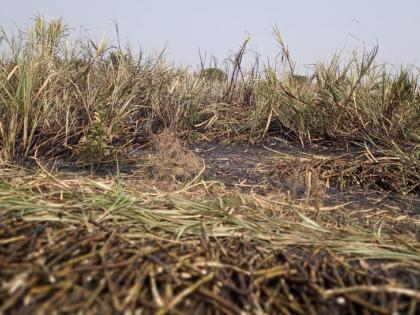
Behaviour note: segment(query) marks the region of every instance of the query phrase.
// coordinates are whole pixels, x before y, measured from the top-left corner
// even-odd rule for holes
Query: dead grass
[[[257,61],[247,72],[241,63],[249,40],[244,42],[227,67],[227,79],[218,68],[202,69],[200,73],[168,65],[162,57],[146,58],[142,55],[136,56],[129,50],[116,50],[105,40],[95,44],[81,37],[70,47],[64,43],[68,35],[67,26],[58,20],[48,22],[38,16],[34,26],[16,36],[3,36],[10,49],[0,58],[0,149],[2,159],[9,162],[34,158],[45,160],[55,159],[78,160],[79,165],[113,163],[127,159],[134,147],[155,137],[161,171],[154,167],[159,177],[190,178],[199,165],[193,155],[182,149],[183,144],[165,133],[169,130],[190,140],[210,140],[254,143],[266,140],[271,134],[303,147],[315,144],[345,147],[351,151],[361,147],[373,153],[346,166],[337,159],[331,159],[327,163],[346,168],[341,172],[323,176],[344,178],[341,182],[354,182],[374,188],[403,193],[418,194],[420,111],[417,75],[413,69],[402,69],[393,74],[387,67],[375,64],[376,48],[346,62],[336,55],[330,63],[317,62],[310,82],[294,72],[294,62],[277,29],[275,35],[283,54],[283,63],[276,65],[262,65]],[[207,72],[219,76],[217,80],[202,74]],[[324,163],[322,174],[328,166]]]
[[[385,314],[390,310],[411,314],[417,313],[419,295],[416,280],[419,276],[419,245],[416,233],[419,227],[418,217],[402,214],[395,208],[362,209],[351,211],[341,204],[317,207],[288,201],[287,196],[278,194],[266,197],[229,191],[209,192],[210,183],[196,181],[177,191],[162,191],[120,178],[92,178],[62,173],[35,172],[5,165],[1,168],[0,195],[1,208],[0,251],[1,311],[118,312],[141,310],[146,313],[174,313],[198,310],[202,313],[238,314],[259,312],[300,314],[327,312],[339,313],[366,312]]]
[[[393,157],[385,152],[378,150],[370,149],[366,147],[364,150],[359,150],[349,153],[341,154],[330,156],[314,156],[305,158],[295,159],[291,156],[285,159],[284,154],[274,165],[276,171],[273,173],[281,179],[293,178],[305,181],[305,185],[308,186],[308,182],[316,182],[316,186],[335,187],[342,191],[348,190],[355,186],[361,188],[387,192],[392,191],[405,195],[418,193],[420,185],[420,165],[418,160],[413,156],[402,155]]]
[[[157,175],[158,179],[163,180],[171,179],[178,182],[188,181],[198,174],[203,167],[203,161],[192,152],[186,148],[182,140],[179,139],[174,132],[166,129],[161,132],[153,137],[152,136],[152,141],[155,152],[155,160],[153,155],[151,156],[155,163],[152,167],[152,172]]]

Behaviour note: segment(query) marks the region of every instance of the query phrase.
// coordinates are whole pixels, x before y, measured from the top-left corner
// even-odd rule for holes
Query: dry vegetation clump
[[[271,172],[271,176],[280,183],[279,186],[283,191],[287,191],[290,200],[299,199],[303,199],[306,205],[312,204],[318,209],[323,205],[326,194],[326,189],[330,187],[329,182],[323,179],[318,168],[314,167],[312,159],[302,159],[294,158],[290,160],[278,160],[273,163],[273,171]]]
[[[153,177],[157,178],[161,180],[170,179],[179,182],[190,180],[195,176],[200,173],[200,171],[203,167],[203,163],[197,155],[187,149],[184,144],[174,132],[167,129],[156,135],[152,139],[155,152],[155,158],[152,156],[150,160],[152,161],[151,172],[153,173]]]
[[[319,168],[322,173],[322,179],[330,181],[335,181],[343,191],[348,185],[357,184],[364,188],[379,190],[396,192],[404,195],[411,194],[418,194],[420,191],[420,165],[418,160],[404,160],[405,157],[391,156],[378,152],[363,151],[358,155],[332,157],[324,161],[319,161],[315,167]]]
[[[206,79],[210,80],[219,81],[223,82],[228,80],[228,75],[222,70],[216,67],[212,67],[212,68],[203,69],[200,73],[200,76]]]
[[[378,150],[373,150],[365,149],[339,155],[314,157],[297,159],[281,159],[274,163],[274,176],[279,176],[279,180],[288,181],[294,178],[302,183],[308,177],[318,181],[317,185],[329,187],[335,187],[342,191],[348,190],[355,186],[365,189],[384,191],[391,191],[405,195],[410,194],[418,194],[420,190],[420,164],[418,160],[414,159],[407,159],[404,154],[397,156]]]

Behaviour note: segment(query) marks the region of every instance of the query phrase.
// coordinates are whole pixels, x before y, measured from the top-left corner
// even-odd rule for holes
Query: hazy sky
[[[272,25],[277,24],[293,57],[301,68],[318,60],[326,60],[336,51],[350,52],[355,47],[371,49],[375,43],[379,43],[379,60],[397,65],[420,64],[420,0],[358,0],[348,1],[326,0],[287,1],[279,0],[214,0],[210,1],[198,0],[122,0],[118,1],[80,0],[63,1],[53,0],[1,0],[0,23],[6,30],[14,30],[28,26],[31,22],[30,18],[37,14],[43,14],[46,18],[61,17],[70,26],[78,30],[82,27],[98,40],[105,34],[109,38],[115,38],[113,19],[118,23],[122,40],[129,40],[133,47],[140,47],[150,53],[166,47],[166,58],[179,63],[197,65],[199,62],[198,49],[221,60],[237,49],[248,33],[251,37],[250,49],[259,53],[263,58],[275,56],[278,52],[278,47],[272,34]]]

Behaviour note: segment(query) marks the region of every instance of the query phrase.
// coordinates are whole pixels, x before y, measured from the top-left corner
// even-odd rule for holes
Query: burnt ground
[[[272,139],[260,144],[236,143],[202,142],[188,144],[182,149],[194,154],[197,158],[205,162],[205,171],[202,176],[203,180],[220,182],[227,191],[236,191],[246,193],[254,193],[264,196],[287,195],[289,201],[317,207],[330,207],[339,206],[349,212],[378,211],[384,210],[420,218],[420,197],[414,195],[404,196],[397,193],[364,188],[357,185],[350,185],[343,188],[336,183],[332,183],[327,187],[321,180],[313,182],[312,188],[308,189],[305,174],[302,174],[302,159],[309,161],[313,158],[338,155],[343,153],[342,149],[333,147],[317,146],[310,148],[302,148],[287,144],[276,139]],[[153,166],[157,164],[162,164],[156,149],[153,145],[146,145],[131,151],[129,158],[122,161],[116,166],[114,160],[96,167],[84,166],[86,171],[101,176],[120,174],[127,175],[127,178],[141,181],[152,178],[152,185],[167,181],[167,174],[175,173],[173,165],[162,168]],[[420,230],[418,226],[398,224],[391,227],[395,230],[403,232],[408,228],[420,241]],[[82,168],[75,163],[67,162],[60,162],[58,169],[62,171],[79,172]],[[190,174],[190,178],[172,175],[171,181],[178,181],[182,185],[200,170],[195,168]],[[175,164],[179,164],[186,155],[182,154],[174,158]],[[176,189],[176,184],[163,185],[164,189]],[[188,160],[182,168],[190,168]],[[360,223],[364,222],[364,217],[360,216]],[[158,177],[165,172],[165,178]]]
[[[302,163],[300,159],[309,160],[313,158],[336,156],[348,151],[339,147],[313,146],[309,148],[303,148],[287,144],[274,138],[266,140],[261,144],[208,142],[203,141],[186,145],[186,150],[193,153],[200,159],[204,160],[206,169],[203,175],[203,180],[215,180],[223,184],[226,189],[244,192],[253,192],[263,195],[285,193],[295,200],[318,199],[326,206],[333,206],[339,204],[345,204],[352,209],[375,207],[383,205],[393,208],[399,208],[402,212],[420,215],[420,196],[411,194],[407,196],[392,192],[366,188],[358,185],[349,185],[342,187],[337,183],[332,182],[327,188],[321,181],[315,183],[315,187],[308,191],[305,175],[300,168]],[[150,167],[150,157],[156,155],[156,151],[153,145],[146,145],[131,151],[128,158],[119,162],[118,167],[113,160],[94,167],[88,164],[83,167],[73,161],[61,161],[55,164],[56,169],[67,172],[78,172],[83,169],[100,176],[119,173],[131,175],[146,170],[147,174],[139,177],[141,180],[143,176],[156,177],[156,171]],[[171,173],[171,167],[165,169],[165,172]],[[180,176],[180,182],[185,181],[185,177]],[[183,158],[182,154],[179,159]],[[188,169],[188,161],[186,165]]]
[[[260,145],[238,144],[202,143],[191,145],[190,149],[204,159],[207,168],[206,179],[221,181],[228,188],[238,189],[242,191],[253,191],[264,195],[278,192],[283,193],[289,193],[294,199],[317,198],[322,198],[323,203],[328,206],[340,203],[348,203],[350,207],[357,209],[361,207],[377,206],[385,203],[412,213],[420,214],[420,198],[413,196],[404,196],[394,193],[371,190],[353,186],[340,189],[337,184],[333,184],[328,187],[322,187],[322,191],[318,196],[308,193],[304,176],[289,169],[285,172],[279,172],[279,167],[284,166],[282,162],[286,155],[288,162],[302,158],[308,159],[317,156],[340,154],[342,151],[325,148],[302,149],[273,141]]]

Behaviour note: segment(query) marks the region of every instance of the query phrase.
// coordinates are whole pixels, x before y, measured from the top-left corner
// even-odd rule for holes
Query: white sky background
[[[199,64],[198,49],[216,57],[220,62],[238,48],[247,35],[251,35],[250,50],[259,52],[263,60],[272,59],[278,54],[279,50],[272,34],[272,25],[277,24],[299,69],[304,72],[305,66],[320,60],[329,60],[332,54],[341,51],[347,55],[353,48],[370,49],[378,42],[379,46],[378,61],[392,63],[394,66],[420,64],[420,0],[355,0],[351,1],[331,0],[288,0],[214,0],[210,1],[200,0],[123,0],[117,1],[101,0],[73,0],[69,1],[49,0],[0,0],[0,25],[9,31],[25,28],[31,24],[31,17],[41,13],[45,18],[60,17],[70,26],[78,30],[82,28],[88,30],[91,36],[99,41],[105,33],[109,39],[115,39],[114,19],[118,23],[122,42],[129,41],[134,48],[141,48],[149,54],[166,47],[166,58],[179,64],[195,66]]]

